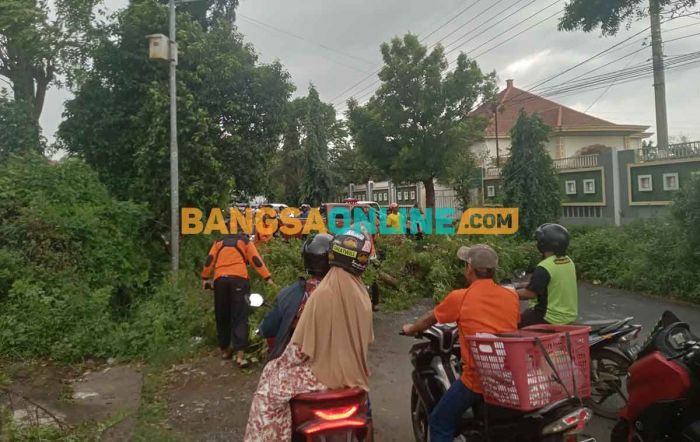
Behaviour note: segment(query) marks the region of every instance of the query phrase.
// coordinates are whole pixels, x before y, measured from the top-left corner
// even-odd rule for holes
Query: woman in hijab
[[[319,284],[307,302],[287,349],[282,355],[265,366],[252,402],[244,442],[280,442],[292,440],[292,423],[289,401],[298,394],[316,391],[358,387],[369,390],[368,346],[373,340],[372,305],[365,286],[360,277],[366,268],[372,248],[371,242],[364,234],[349,230],[334,238],[329,253],[330,271]]]

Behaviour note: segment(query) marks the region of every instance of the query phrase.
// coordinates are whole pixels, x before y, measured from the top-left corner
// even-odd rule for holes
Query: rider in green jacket
[[[570,239],[569,231],[561,225],[548,223],[540,226],[535,233],[538,250],[542,253],[543,259],[536,268],[527,284],[518,290],[519,298],[529,300],[529,307],[521,316],[520,327],[538,324],[552,324],[563,325],[573,323],[578,317],[578,297],[575,264],[566,254]]]

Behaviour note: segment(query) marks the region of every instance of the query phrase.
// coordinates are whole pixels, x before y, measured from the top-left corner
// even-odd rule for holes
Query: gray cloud
[[[315,84],[324,100],[329,101],[367,75],[345,66],[349,65],[368,73],[380,66],[379,44],[409,31],[425,36],[473,0],[437,0],[430,2],[418,0],[242,0],[238,11],[242,15],[290,32],[316,44],[308,43],[242,19],[238,21],[239,29],[255,47],[263,63],[279,59],[289,71],[297,88],[296,95],[304,95],[310,82]],[[647,22],[636,23],[616,37],[601,38],[598,33],[560,32],[556,31],[556,19],[551,19],[477,59],[484,71],[496,70],[502,83],[508,78],[515,78],[515,85],[522,88],[562,71],[647,27]],[[654,97],[651,76],[626,84],[614,86],[601,98],[602,89],[552,99],[582,111],[598,100],[588,113],[616,122],[642,124],[654,126]],[[697,65],[694,69],[667,73],[667,96],[671,136],[685,135],[700,140],[700,120],[697,109],[700,104],[700,84]],[[494,21],[472,32],[467,38],[475,37],[460,49],[468,52],[495,36],[495,40],[472,52],[479,53],[555,12],[562,4],[556,5],[518,27],[513,26],[553,1],[538,0],[508,19],[498,22]],[[624,68],[629,58],[606,67],[600,67],[640,47],[640,43],[598,58],[547,84],[552,85],[562,82],[595,68],[602,68],[598,73]],[[47,134],[53,133],[59,121],[63,100],[70,96],[67,92],[54,90],[50,94],[42,121]],[[700,32],[700,21],[692,18],[679,18],[663,25],[666,40]],[[485,19],[514,4],[503,16],[530,2],[519,0],[506,0],[445,40],[448,44],[459,36],[481,25]],[[492,1],[481,1],[466,13],[428,39],[427,43],[435,43],[454,29],[492,5]],[[668,43],[664,49],[671,56],[697,51],[700,35]],[[651,49],[638,53],[632,64],[640,63],[650,58]],[[324,45],[373,63],[369,64],[317,46]],[[114,10],[124,5],[126,0],[107,0],[108,7]],[[359,91],[376,80],[374,76],[354,90]],[[669,29],[687,25],[685,29],[673,30]]]

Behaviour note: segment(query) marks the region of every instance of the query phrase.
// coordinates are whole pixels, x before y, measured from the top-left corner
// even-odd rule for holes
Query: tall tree
[[[396,38],[380,47],[385,64],[379,73],[380,86],[366,105],[362,106],[352,99],[349,103],[350,130],[357,146],[366,158],[388,174],[396,182],[419,181],[424,184],[426,191],[426,203],[428,207],[435,207],[434,179],[447,180],[448,165],[461,150],[467,149],[469,142],[483,133],[487,122],[481,117],[470,115],[476,104],[495,95],[495,73],[483,74],[476,62],[461,53],[458,57],[453,70],[449,71],[443,48],[439,44],[430,52],[419,41],[415,35],[407,34],[402,38]]]
[[[189,14],[206,29],[218,21],[223,20],[233,24],[235,17],[235,12],[239,2],[238,0],[195,0],[197,1],[182,2],[176,1],[178,12],[185,12]],[[167,5],[170,0],[160,0],[160,3]]]
[[[302,200],[316,207],[326,201],[332,194],[332,185],[328,151],[329,139],[329,128],[335,121],[335,112],[331,107],[331,112],[323,112],[328,110],[320,100],[318,93],[315,88],[311,85],[307,99],[307,111],[305,119],[306,136],[303,144],[304,156],[304,174],[302,182]]]
[[[334,108],[329,104],[321,102],[316,90],[312,85],[307,96],[297,98],[290,102],[286,109],[285,126],[281,147],[275,156],[274,179],[271,183],[273,198],[288,204],[297,205],[314,202],[319,199],[324,201],[332,195],[331,183],[335,182],[335,177],[331,170],[330,153],[340,146],[345,144],[346,132],[342,122],[337,120]]]
[[[0,5],[0,76],[6,77],[11,85],[15,101],[31,103],[37,121],[42,112],[47,91],[60,75],[65,75],[68,80],[72,79],[71,68],[85,60],[85,52],[89,46],[95,7],[102,0],[56,0],[52,2],[54,9],[50,11],[47,0],[1,0]]]
[[[34,116],[33,110],[31,105],[24,101],[19,101],[10,100],[5,93],[0,92],[0,163],[8,158],[10,154],[23,154],[29,152],[43,152],[44,142],[40,135],[40,128],[37,121]]]
[[[560,216],[560,192],[558,176],[550,156],[544,148],[550,129],[537,115],[528,116],[522,109],[516,123],[511,130],[511,155],[502,172],[503,194],[503,203],[505,207],[516,207],[520,208],[519,221],[519,233],[522,237],[529,238],[540,224],[547,222],[556,222]]]
[[[565,30],[569,31],[579,29],[587,33],[600,27],[602,35],[616,35],[622,26],[628,26],[634,20],[642,19],[648,16],[650,11],[650,5],[653,4],[661,10],[673,15],[681,14],[696,5],[698,0],[569,0],[565,7],[565,15],[560,19],[559,26],[560,30]]]
[[[260,65],[251,45],[245,44],[230,22],[220,20],[206,30],[186,12],[178,16],[178,38],[180,53],[178,68],[178,136],[180,148],[180,198],[183,206],[209,208],[227,204],[234,191],[251,195],[265,193],[269,184],[268,171],[279,142],[284,122],[284,110],[293,89],[288,76],[279,63]],[[167,33],[167,9],[155,0],[142,0],[131,4],[117,15],[116,23],[108,28],[92,54],[93,61],[86,69],[72,99],[66,104],[65,119],[58,132],[59,141],[69,153],[83,158],[97,170],[101,179],[118,198],[146,202],[158,218],[165,223],[169,209],[169,123],[167,65],[148,61],[145,34]]]

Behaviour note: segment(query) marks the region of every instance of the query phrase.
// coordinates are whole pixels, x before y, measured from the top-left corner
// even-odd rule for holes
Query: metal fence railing
[[[669,159],[680,159],[685,158],[700,157],[700,141],[693,142],[688,142],[669,145],[668,149],[661,149],[656,147],[652,147],[637,149],[636,156],[636,162],[642,162]]]
[[[554,166],[557,169],[578,169],[583,168],[594,167],[598,166],[599,158],[599,154],[588,154],[590,155],[585,155],[556,159],[553,160]]]

